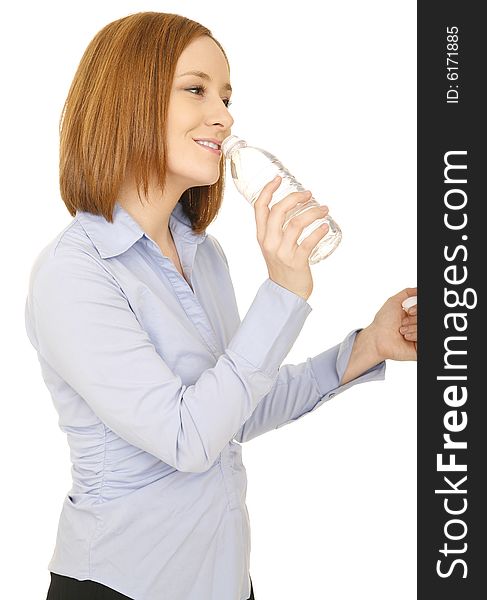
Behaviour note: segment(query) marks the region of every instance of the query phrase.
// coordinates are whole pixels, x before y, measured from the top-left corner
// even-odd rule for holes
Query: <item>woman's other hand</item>
[[[417,360],[417,303],[407,310],[403,309],[402,304],[407,298],[417,295],[417,288],[406,288],[388,299],[376,314],[372,323],[369,327],[376,346],[378,355],[384,360],[388,359],[402,361]]]
[[[359,376],[372,367],[388,359],[402,361],[408,361],[417,360],[417,304],[405,311],[401,305],[409,297],[417,295],[417,288],[406,288],[388,299],[376,314],[372,323],[356,335],[347,368],[341,379],[342,385]]]

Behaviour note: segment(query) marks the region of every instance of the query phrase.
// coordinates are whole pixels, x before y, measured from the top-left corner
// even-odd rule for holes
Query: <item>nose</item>
[[[218,97],[210,103],[208,103],[207,121],[207,125],[214,126],[219,125],[221,129],[228,130],[232,127],[234,120],[229,111],[220,97]]]

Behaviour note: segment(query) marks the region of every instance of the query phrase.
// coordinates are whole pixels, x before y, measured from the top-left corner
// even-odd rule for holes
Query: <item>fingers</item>
[[[253,204],[255,213],[257,232],[257,238],[267,263],[278,264],[282,267],[301,268],[301,261],[309,270],[308,257],[318,243],[329,232],[329,224],[326,222],[314,227],[312,232],[303,239],[298,246],[297,241],[312,222],[323,220],[328,215],[328,206],[318,206],[316,201],[309,202],[312,197],[311,191],[292,192],[277,202],[271,203],[274,193],[279,187],[282,181],[282,177],[277,177],[262,188],[257,199]],[[307,205],[301,214],[294,214],[300,210],[300,204]]]
[[[311,252],[321,239],[328,233],[329,229],[329,225],[325,223],[316,228],[312,233],[307,236],[295,250],[295,257],[299,259],[303,259],[307,261]]]
[[[406,288],[396,294],[393,298],[396,298],[401,301],[401,305],[404,311],[408,314],[416,314],[417,308],[417,287],[412,288]]]
[[[397,297],[402,299],[403,300],[404,300],[412,296],[417,296],[417,287],[407,287],[402,290],[393,296],[393,297]]]
[[[325,236],[329,228],[327,224],[325,229],[320,227],[316,228],[313,232],[304,239],[298,247],[296,244],[303,230],[310,224],[318,219],[322,219],[328,215],[328,206],[318,206],[308,209],[301,214],[293,217],[289,222],[285,230],[281,246],[283,252],[294,254],[300,256],[304,250],[308,252],[314,248],[320,239]]]
[[[285,222],[287,213],[299,203],[305,203],[309,201],[312,195],[310,191],[304,192],[293,192],[272,206],[267,224],[267,234],[275,239],[280,241],[283,236],[283,226]],[[296,218],[295,216],[290,222],[290,225]]]
[[[272,194],[277,190],[282,180],[281,178],[275,178],[275,179],[266,184],[262,190],[258,198],[254,203],[254,207],[258,242],[262,245],[266,232],[267,223],[269,216],[269,210],[268,205],[272,198]]]
[[[280,244],[283,233],[283,227],[287,212],[299,203],[307,203],[313,195],[310,191],[296,192],[291,193],[281,200],[277,202],[269,209],[269,205],[273,197],[273,193],[278,189],[283,179],[279,176],[264,186],[254,204],[257,233],[257,238],[261,247],[266,239],[267,245],[271,239],[271,245],[276,247]]]
[[[406,341],[417,342],[417,331],[416,329],[413,331],[409,331],[405,333],[402,334],[404,338]]]
[[[417,315],[412,316],[410,315],[405,317],[401,320],[401,326],[399,329],[399,331],[407,341],[412,341],[417,342]]]
[[[404,326],[414,325],[417,326],[417,316],[405,316],[401,321],[401,325]]]
[[[417,305],[414,305],[407,310],[407,314],[410,316],[416,316],[417,314]]]
[[[417,287],[413,287],[415,288],[406,288],[402,291],[406,293],[408,297],[411,296],[417,296]]]

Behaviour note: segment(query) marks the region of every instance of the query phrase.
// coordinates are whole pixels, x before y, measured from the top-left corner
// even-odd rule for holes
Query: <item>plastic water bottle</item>
[[[230,135],[222,142],[221,149],[225,156],[230,162],[232,178],[239,192],[253,205],[265,185],[278,175],[282,178],[279,188],[274,193],[269,205],[270,209],[274,204],[293,192],[306,190],[282,164],[277,158],[265,150],[248,145],[246,141],[235,135]],[[341,230],[328,214],[326,217],[317,219],[305,227],[297,241],[298,245],[319,226],[324,223],[328,223],[329,229],[325,236],[319,241],[309,256],[309,265],[315,264],[330,255],[340,243],[342,235]],[[309,209],[320,205],[313,197],[304,203],[299,203],[292,209],[286,213],[286,219],[283,226],[283,231],[291,219]]]

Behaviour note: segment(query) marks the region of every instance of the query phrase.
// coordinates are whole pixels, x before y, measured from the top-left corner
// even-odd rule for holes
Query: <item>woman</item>
[[[109,24],[95,36],[82,58],[66,101],[61,126],[60,167],[61,196],[74,220],[39,254],[31,273],[26,309],[26,331],[38,355],[44,377],[71,450],[73,485],[63,504],[54,553],[48,567],[52,577],[47,599],[130,598],[137,600],[246,600],[254,597],[249,573],[250,531],[245,501],[246,473],[241,460],[241,443],[293,421],[355,384],[384,378],[385,359],[412,360],[416,359],[416,310],[411,311],[406,325],[400,303],[417,290],[409,287],[388,299],[367,328],[352,331],[343,342],[298,365],[282,365],[312,308],[307,301],[314,287],[307,257],[326,230],[317,230],[297,246],[300,233],[310,222],[328,213],[326,208],[310,209],[281,231],[286,212],[311,193],[294,193],[267,208],[279,181],[268,182],[255,204],[257,238],[269,271],[243,321],[239,316],[227,262],[217,239],[205,232],[220,208],[224,183],[224,157],[201,141],[220,142],[231,133],[229,65],[222,47],[204,26],[177,15],[151,12],[135,14]]]

